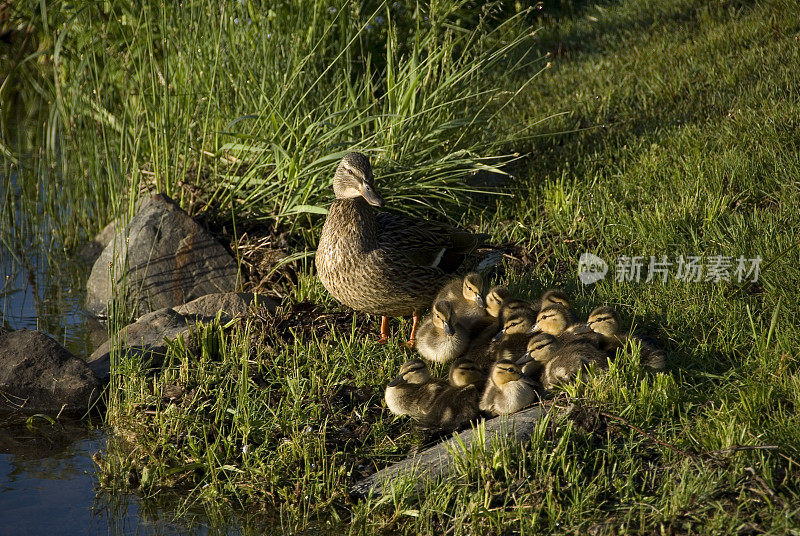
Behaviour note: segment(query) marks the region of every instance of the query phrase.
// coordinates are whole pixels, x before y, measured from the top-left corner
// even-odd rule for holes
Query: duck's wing
[[[407,258],[410,263],[417,266],[436,267],[448,273],[454,272],[461,264],[466,256],[473,251],[488,238],[488,235],[476,234],[434,221],[418,219],[390,212],[378,212],[376,216],[378,227],[378,243],[380,248],[392,251]]]

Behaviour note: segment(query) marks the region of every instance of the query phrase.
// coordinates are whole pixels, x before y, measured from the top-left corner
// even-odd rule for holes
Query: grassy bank
[[[382,404],[382,388],[408,356],[394,345],[378,346],[369,334],[377,321],[339,308],[316,281],[308,258],[295,264],[296,280],[285,278],[283,309],[229,326],[205,326],[190,344],[176,343],[164,369],[153,377],[123,358],[111,393],[109,419],[121,437],[100,462],[104,485],[132,487],[149,497],[176,489],[190,506],[263,508],[278,518],[281,532],[308,529],[397,533],[561,533],[782,534],[798,529],[800,439],[797,312],[799,194],[800,12],[793,2],[554,2],[537,11],[493,10],[474,20],[468,5],[417,14],[412,6],[356,10],[353,6],[257,8],[248,3],[219,8],[83,11],[54,25],[70,29],[60,50],[73,51],[59,103],[78,133],[98,132],[94,156],[85,156],[84,137],[73,139],[76,160],[111,190],[95,203],[101,211],[145,188],[166,189],[195,214],[235,215],[241,226],[289,235],[287,250],[313,250],[322,217],[314,212],[329,199],[328,183],[337,154],[353,146],[370,152],[390,204],[406,211],[436,212],[516,246],[496,278],[526,297],[553,285],[565,288],[583,315],[599,303],[614,304],[638,329],[660,340],[671,356],[666,374],[644,375],[631,354],[616,362],[609,373],[566,388],[531,441],[523,447],[502,443],[474,453],[459,467],[459,480],[414,495],[401,487],[384,499],[351,503],[344,492],[357,479],[400,458],[425,439],[405,420],[393,418]],[[673,265],[669,281],[615,281],[615,261],[621,256],[695,256],[763,257],[759,281],[677,282]],[[503,187],[514,196],[472,198],[461,192],[470,171],[517,153],[524,155]],[[587,250],[610,262],[610,276],[589,288],[577,281],[577,258]],[[79,25],[103,27],[107,45],[80,42]]]

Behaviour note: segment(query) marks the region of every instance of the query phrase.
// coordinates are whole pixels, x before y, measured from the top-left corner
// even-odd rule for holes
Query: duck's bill
[[[523,365],[529,362],[534,359],[530,356],[530,353],[525,353],[521,358],[516,361],[517,366],[518,365]]]
[[[402,375],[399,375],[393,379],[389,384],[390,387],[393,387],[399,385],[401,382],[402,384],[403,379]]]
[[[572,329],[573,333],[581,334],[582,333],[588,333],[593,331],[591,327],[588,323],[582,323],[575,325]]]
[[[447,336],[451,336],[455,333],[454,329],[449,322],[444,322],[444,331]]]
[[[501,340],[504,335],[505,331],[506,330],[500,330],[492,339],[492,341],[495,342]]]
[[[541,327],[537,322],[529,331],[528,333],[530,334],[534,334],[539,332],[542,328]]]
[[[486,303],[484,298],[479,294],[475,296],[475,302],[478,307],[484,308],[486,307]]]
[[[383,198],[369,185],[363,184],[360,188],[361,195],[371,205],[380,207],[384,206],[385,202]]]

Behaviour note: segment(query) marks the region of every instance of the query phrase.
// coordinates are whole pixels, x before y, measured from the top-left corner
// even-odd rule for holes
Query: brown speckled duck
[[[353,152],[343,158],[334,175],[333,186],[336,197],[326,218],[316,255],[316,265],[320,281],[337,300],[353,309],[382,316],[380,342],[387,341],[387,317],[413,315],[413,324],[409,344],[413,345],[419,314],[428,308],[437,292],[460,268],[467,255],[474,251],[485,237],[435,222],[375,210],[373,206],[382,207],[385,201],[374,188],[372,167],[366,155]]]

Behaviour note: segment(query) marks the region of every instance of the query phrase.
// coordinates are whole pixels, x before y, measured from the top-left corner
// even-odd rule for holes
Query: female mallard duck
[[[460,320],[454,315],[453,306],[450,301],[436,301],[432,308],[431,315],[422,322],[419,329],[417,349],[422,356],[427,360],[439,363],[446,363],[462,355],[467,349],[469,345],[469,335],[465,328],[460,324]]]
[[[493,415],[500,415],[513,413],[531,404],[539,398],[539,384],[531,379],[522,375],[518,366],[510,360],[501,360],[493,365],[489,379],[480,403],[480,409]]]
[[[356,310],[381,316],[381,343],[387,340],[387,317],[413,315],[413,325],[409,343],[413,344],[420,313],[430,305],[437,292],[461,266],[466,257],[475,250],[485,237],[438,223],[385,212],[376,212],[371,206],[382,207],[385,201],[374,189],[372,168],[367,157],[359,153],[349,153],[342,159],[334,175],[333,188],[336,197],[326,218],[316,255],[316,265],[319,278],[325,288],[340,302]]]
[[[412,359],[401,366],[400,372],[396,378],[390,382],[385,391],[385,402],[392,413],[399,416],[406,415],[416,418],[421,418],[427,415],[433,401],[447,386],[443,382],[434,380],[431,376],[427,366],[421,359]]]
[[[666,353],[650,341],[634,334],[629,335],[621,331],[619,316],[611,306],[601,306],[596,308],[591,312],[587,321],[588,326],[602,338],[601,347],[606,353],[608,357],[613,358],[618,348],[624,348],[628,340],[637,341],[640,345],[641,364],[651,369],[658,371],[664,369],[666,361]]]

